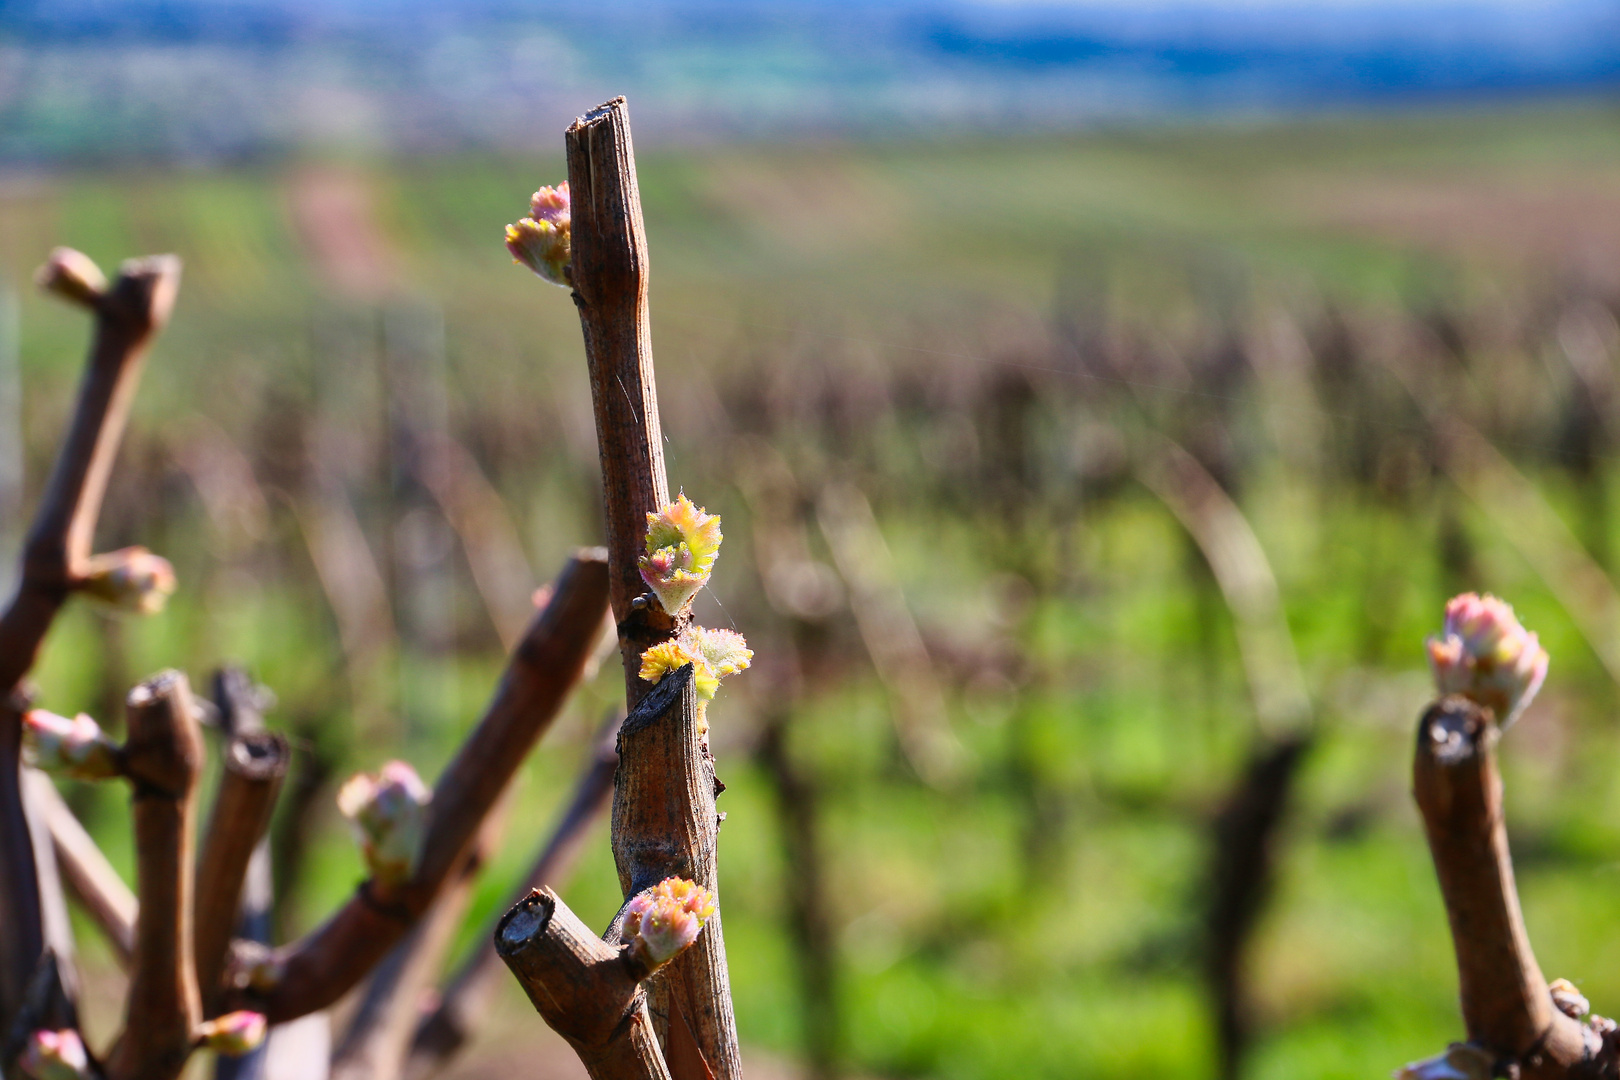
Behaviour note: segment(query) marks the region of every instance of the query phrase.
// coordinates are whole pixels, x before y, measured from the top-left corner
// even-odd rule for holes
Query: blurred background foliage
[[[990,1078],[1210,1076],[1219,1054],[1209,966],[1215,822],[1256,755],[1281,735],[1311,733],[1275,836],[1278,883],[1236,965],[1253,1037],[1246,1076],[1376,1076],[1462,1036],[1444,914],[1407,788],[1414,721],[1430,693],[1420,645],[1452,592],[1485,588],[1510,600],[1553,655],[1547,688],[1504,745],[1510,824],[1527,919],[1546,974],[1574,979],[1601,1013],[1620,1009],[1620,815],[1612,529],[1620,294],[1620,130],[1611,105],[1592,103],[1097,132],[651,147],[638,160],[651,249],[655,347],[672,484],[724,518],[727,545],[698,617],[746,632],[757,658],[711,709],[723,795],[722,891],[740,1031],[747,1046],[822,1074]],[[7,576],[71,404],[87,333],[82,315],[34,295],[27,275],[54,244],[77,246],[109,267],[128,254],[175,250],[187,261],[179,308],[147,367],[97,545],[145,544],[174,561],[182,587],[161,617],[124,622],[75,606],[54,631],[37,675],[41,705],[113,723],[128,685],[158,667],[242,662],[278,695],[269,721],[296,736],[300,757],[275,829],[281,934],[310,928],[363,873],[332,802],[342,777],[398,754],[435,776],[490,694],[510,627],[572,548],[601,540],[596,451],[578,324],[569,298],[512,265],[499,240],[536,185],[563,177],[561,156],[474,151],[371,159],[311,152],[203,169],[156,164],[9,172],[0,186],[0,408],[0,574]],[[1169,439],[1240,507],[1272,571],[1310,701],[1283,729],[1258,720],[1238,619],[1155,474]],[[469,943],[525,867],[621,689],[609,663],[523,770],[519,807],[462,936]],[[568,1064],[513,987],[460,1075]],[[619,900],[603,825],[565,898],[591,924],[604,925]],[[130,866],[128,822],[117,792],[71,785],[70,799],[121,867]],[[115,1018],[91,1007],[90,1034],[105,1039]],[[81,926],[100,980],[117,976]]]

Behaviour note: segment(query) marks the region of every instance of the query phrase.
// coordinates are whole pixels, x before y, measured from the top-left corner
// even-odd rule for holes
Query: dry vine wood
[[[441,1070],[464,1045],[485,1018],[504,967],[494,943],[495,926],[479,937],[480,945],[464,961],[446,986],[437,1008],[416,1027],[404,1069],[405,1080],[424,1080]],[[614,742],[622,718],[616,714],[609,716],[607,738],[598,739],[569,804],[528,873],[520,894],[512,902],[518,903],[531,891],[545,887],[562,888],[581,852],[589,828],[609,804],[618,758]]]
[[[51,780],[36,770],[24,769],[21,786],[28,817],[30,844],[35,858],[36,880],[38,884],[42,932],[46,949],[53,955],[55,976],[62,981],[62,993],[70,999],[77,1000],[80,989],[76,960],[77,949],[67,905],[61,865],[57,861],[45,791],[52,788]]]
[[[9,1023],[43,954],[45,946],[39,875],[20,788],[21,682],[31,667],[56,613],[87,572],[96,521],[144,359],[153,338],[167,322],[179,285],[180,260],[166,255],[126,261],[116,279],[105,290],[86,284],[71,296],[95,315],[95,332],[69,432],[61,448],[26,542],[19,588],[0,618],[0,829],[0,1026]]]
[[[430,987],[471,900],[474,884],[494,849],[505,815],[503,806],[487,817],[474,843],[426,913],[369,976],[348,1027],[331,1056],[330,1080],[399,1080],[403,1073],[424,992]]]
[[[64,884],[105,936],[119,963],[127,969],[132,957],[138,900],[63,799],[48,776],[36,770],[29,770],[26,780],[33,805],[43,808],[57,862]]]
[[[570,1043],[594,1080],[672,1080],[653,1030],[641,981],[646,975],[629,950],[610,945],[592,933],[550,889],[539,889],[521,901],[501,920],[494,938],[496,948],[547,1023]]]
[[[536,742],[547,730],[589,661],[608,602],[608,563],[600,548],[577,551],[557,580],[550,602],[536,617],[509,662],[491,705],[436,784],[419,860],[409,880],[391,888],[368,880],[345,906],[307,938],[274,951],[250,965],[264,981],[243,988],[247,1005],[265,1013],[272,1023],[282,1023],[330,1005],[360,981],[415,924],[462,861],[483,822]]]
[[[252,731],[231,735],[224,748],[222,777],[198,863],[196,891],[196,968],[210,1014],[215,1010],[230,943],[238,925],[242,896],[251,860],[270,823],[275,802],[291,760],[291,749],[284,736],[266,731]]]
[[[704,883],[717,879],[716,783],[713,764],[697,728],[693,669],[688,665],[661,679],[630,713],[620,729],[612,817],[615,861],[627,900],[672,876]],[[718,929],[718,911],[695,942],[670,965],[691,957],[675,985],[677,994],[668,1015],[664,1049],[672,1073],[680,1080],[684,1076],[721,1075],[710,1062],[714,1047],[723,1053],[727,1045],[713,1041],[729,1029],[735,1069],[735,1035],[723,945],[701,949],[708,931]],[[701,986],[718,987],[727,993],[723,1002],[692,991]],[[617,943],[623,908],[606,938]]]
[[[1530,945],[1516,889],[1503,812],[1503,789],[1494,749],[1499,732],[1490,711],[1459,695],[1442,697],[1425,711],[1418,726],[1414,766],[1414,795],[1422,816],[1450,925],[1459,973],[1459,997],[1469,1040],[1498,1057],[1498,1075],[1514,1075],[1526,1080],[1620,1076],[1620,1043],[1612,1024],[1604,1035],[1602,1023],[1583,1024],[1557,1009]]]
[[[162,1080],[179,1076],[192,1049],[202,1014],[193,954],[193,844],[196,792],[205,749],[185,675],[168,670],[137,686],[128,698],[128,739],[121,756],[124,775],[131,782],[140,909],[137,920],[124,1029],[111,1052],[106,1069],[108,1080]]]
[[[87,301],[96,316],[96,331],[70,430],[58,457],[24,549],[22,580],[9,608],[0,619],[0,689],[12,690],[31,667],[55,613],[86,573],[95,526],[147,348],[155,335],[167,322],[178,287],[181,263],[174,256],[154,256],[126,262],[116,280],[102,293]]]
[[[229,664],[213,672],[212,695],[220,732],[227,737],[221,752],[229,754],[238,736],[252,736],[266,731],[262,714],[274,698],[267,688],[259,686],[243,667]],[[270,912],[274,889],[269,835],[264,831],[254,845],[249,856],[230,925],[244,939],[268,944],[270,940]],[[240,1056],[217,1055],[214,1065],[214,1080],[259,1080],[269,1067],[272,1041],[268,1038],[257,1047]],[[276,1033],[277,1057],[283,1061],[310,1043],[311,1023],[282,1028]],[[205,1011],[219,1008],[221,983],[217,969],[212,981],[199,975],[200,988],[205,991]],[[323,1080],[317,1069],[303,1068],[298,1073],[310,1080]],[[327,1056],[327,1040],[321,1039],[316,1058],[323,1066]],[[205,932],[199,927],[199,957]],[[310,1017],[318,1027],[324,1017]],[[230,938],[224,945],[228,959]],[[199,973],[205,969],[199,958]]]
[[[639,677],[641,654],[676,633],[676,620],[647,598],[637,562],[644,548],[648,516],[669,502],[650,338],[647,248],[625,99],[617,97],[576,120],[566,134],[572,221],[571,275],[584,338],[603,476],[613,612],[618,624],[630,713],[653,688]],[[653,778],[652,770],[664,765],[640,759],[634,747],[621,743],[612,844],[626,898],[638,891],[637,876],[654,872],[650,853],[661,852],[655,879],[683,875],[718,893],[715,855],[719,823],[713,811],[714,772],[690,715],[696,704],[682,702],[689,714],[679,727],[693,739],[692,751],[678,758],[691,771],[679,780]],[[657,1017],[674,1080],[735,1080],[742,1074],[719,914],[714,915],[697,941],[653,981],[654,1006],[668,1000],[668,1015]],[[685,824],[619,812],[624,790],[643,783],[652,791],[708,785],[707,808]]]

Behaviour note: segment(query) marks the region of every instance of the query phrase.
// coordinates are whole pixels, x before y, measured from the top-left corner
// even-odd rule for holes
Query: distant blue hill
[[[216,159],[333,143],[402,151],[482,147],[522,148],[603,95],[628,92],[646,139],[1020,126],[1052,127],[1231,112],[1285,114],[1346,106],[1512,99],[1539,94],[1610,95],[1620,88],[1620,2],[1411,0],[1405,3],[1257,0],[1235,3],[1007,2],[870,2],[599,3],[566,7],[500,0],[0,0],[0,161],[43,163],[90,158]]]

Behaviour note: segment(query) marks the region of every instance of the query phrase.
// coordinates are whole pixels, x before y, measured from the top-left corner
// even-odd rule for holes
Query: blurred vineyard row
[[[641,183],[652,247],[655,342],[672,483],[724,518],[727,552],[698,617],[745,631],[757,657],[712,709],[724,794],[721,874],[743,1041],[830,1073],[960,1076],[1209,1076],[1218,1054],[1209,947],[1217,813],[1265,747],[1303,746],[1275,838],[1278,888],[1224,974],[1253,1010],[1250,1076],[1374,1076],[1461,1036],[1444,916],[1407,790],[1411,731],[1428,689],[1420,645],[1450,593],[1487,588],[1511,600],[1554,657],[1546,691],[1505,743],[1509,805],[1528,921],[1548,975],[1573,978],[1601,1011],[1620,999],[1619,787],[1620,602],[1613,579],[1620,379],[1620,123],[1595,108],[1006,141],[734,147],[641,155]],[[283,931],[302,929],[351,889],[362,871],[331,806],[337,781],[396,754],[434,774],[478,712],[513,632],[570,548],[600,540],[596,453],[578,325],[569,298],[511,265],[498,240],[536,185],[562,176],[557,160],[458,158],[0,178],[0,408],[0,543],[8,570],[64,421],[82,354],[82,319],[31,295],[26,274],[57,243],[102,260],[167,249],[187,260],[176,318],[150,363],[103,521],[102,549],[141,542],[174,560],[182,587],[164,616],[135,624],[76,609],[60,623],[39,672],[42,705],[113,720],[132,681],[178,656],[197,677],[221,660],[240,660],[279,697],[270,719],[299,739],[300,759],[275,835]],[[520,874],[616,692],[611,670],[590,686],[529,767],[509,840],[479,890],[480,918]],[[603,924],[618,902],[604,831],[565,896],[587,921]],[[113,794],[85,788],[71,798],[127,869],[128,827]],[[539,1027],[514,991],[476,1060],[524,1060],[511,1040]]]

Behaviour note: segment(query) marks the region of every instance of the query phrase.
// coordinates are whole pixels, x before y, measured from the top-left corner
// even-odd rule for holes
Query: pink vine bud
[[[233,941],[225,972],[225,984],[237,990],[250,990],[262,993],[270,991],[279,983],[285,972],[285,964],[278,960],[273,949],[264,944],[243,939]]]
[[[676,638],[649,648],[643,654],[638,677],[655,685],[666,675],[689,663],[694,666],[694,684],[698,699],[698,726],[700,735],[707,733],[706,705],[714,697],[723,678],[749,668],[753,655],[742,634],[729,630],[713,630],[690,625]]]
[[[639,563],[642,578],[667,613],[678,616],[709,579],[723,538],[720,529],[720,518],[694,506],[682,492],[675,501],[667,505],[658,513],[647,513],[646,553]]]
[[[1590,1002],[1573,983],[1566,979],[1560,978],[1554,980],[1549,986],[1550,994],[1556,1007],[1562,1012],[1573,1019],[1579,1020],[1590,1013]]]
[[[383,884],[398,885],[408,880],[414,868],[425,824],[426,812],[432,793],[409,764],[398,760],[388,762],[375,774],[360,773],[350,778],[339,791],[338,804],[341,812],[353,823],[368,867],[374,879]]]
[[[36,1030],[30,1035],[26,1045],[16,1062],[23,1074],[36,1080],[88,1080],[92,1075],[88,1054],[79,1034],[73,1028],[54,1031]]]
[[[87,595],[116,609],[149,615],[159,613],[176,588],[176,578],[171,564],[164,558],[149,551],[143,547],[135,546],[91,557],[80,587]]]
[[[200,1046],[226,1056],[238,1057],[257,1049],[264,1041],[267,1030],[267,1019],[265,1015],[257,1012],[243,1010],[231,1012],[201,1024],[197,1030],[197,1040]]]
[[[79,251],[65,247],[57,247],[52,251],[47,260],[35,273],[35,282],[40,288],[61,298],[93,308],[98,304],[107,287],[107,279],[94,261]]]
[[[47,772],[79,780],[101,780],[119,775],[118,746],[105,737],[99,726],[90,716],[81,713],[70,719],[42,709],[32,709],[23,715],[23,751],[29,764]]]
[[[671,876],[652,889],[639,894],[627,904],[623,936],[630,940],[630,952],[653,970],[672,959],[695,941],[704,924],[716,911],[716,902],[713,893],[689,880]]]
[[[1407,1064],[1393,1074],[1396,1080],[1491,1080],[1494,1070],[1495,1059],[1489,1052],[1471,1043],[1454,1043],[1443,1053],[1431,1058]]]
[[[564,181],[555,187],[543,186],[531,196],[530,215],[506,227],[506,246],[516,262],[523,264],[543,279],[563,287],[571,286],[571,204],[568,183]]]
[[[1442,633],[1426,640],[1429,662],[1440,694],[1460,693],[1482,706],[1491,708],[1501,728],[1509,726],[1532,700],[1546,677],[1549,658],[1535,634],[1524,630],[1508,604],[1492,596],[1465,593],[1447,602]]]

